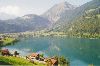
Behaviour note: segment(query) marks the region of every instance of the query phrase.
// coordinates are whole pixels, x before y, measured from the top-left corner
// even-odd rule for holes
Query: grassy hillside
[[[70,21],[68,21],[68,17],[67,16],[66,17],[67,13],[65,13],[64,17],[60,19],[60,21],[55,25],[53,26],[57,26],[52,29],[54,31],[60,31],[65,32],[71,36],[85,37],[92,38],[96,38],[96,37],[100,38],[100,0],[94,0],[92,1],[91,1],[79,7],[72,11],[70,16],[72,16]]]
[[[12,57],[0,56],[0,65],[12,65],[16,66],[20,65],[24,65],[37,66],[45,66],[45,65],[37,63],[34,64],[25,59],[16,57]]]
[[[98,36],[100,39],[100,8],[94,8],[96,9],[92,9],[85,11],[84,15],[83,15],[79,18],[73,23],[72,24],[70,28],[69,27],[69,32],[74,33],[72,34],[76,34],[80,33],[81,35],[85,34],[90,35],[95,38],[96,37]]]
[[[13,44],[13,43],[19,41],[17,39],[8,37],[6,37],[1,40],[0,41],[0,46],[4,46],[8,45]]]

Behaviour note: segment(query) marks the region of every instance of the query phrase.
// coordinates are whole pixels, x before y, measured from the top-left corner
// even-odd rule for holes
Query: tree
[[[56,59],[58,59],[58,63],[63,66],[66,65],[64,66],[69,66],[70,64],[69,60],[62,56],[55,56]]]

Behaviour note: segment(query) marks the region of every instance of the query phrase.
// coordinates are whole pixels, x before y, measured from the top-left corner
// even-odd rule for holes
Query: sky
[[[0,13],[5,13],[10,15],[21,16],[28,14],[34,14],[41,15],[42,14],[52,7],[56,4],[66,1],[73,5],[78,6],[79,6],[87,2],[92,1],[90,0],[0,0]]]

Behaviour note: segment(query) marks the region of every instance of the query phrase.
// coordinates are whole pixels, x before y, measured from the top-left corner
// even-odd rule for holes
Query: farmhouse
[[[32,59],[34,59],[39,60],[40,56],[38,53],[33,53],[28,56]]]

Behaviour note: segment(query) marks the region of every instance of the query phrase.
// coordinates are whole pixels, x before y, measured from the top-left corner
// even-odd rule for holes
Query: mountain
[[[67,11],[63,13],[65,14],[55,23],[57,24],[54,24],[51,30],[56,31],[62,31],[67,32],[72,30],[75,31],[71,28],[76,25],[73,25],[77,23],[77,26],[75,27],[80,28],[82,27],[78,25],[80,24],[76,22],[80,22],[81,23],[83,19],[82,17],[83,16],[87,17],[86,16],[85,13],[92,10],[92,9],[95,10],[93,9],[98,9],[100,6],[100,0],[93,0],[89,2],[88,2],[85,4],[74,9],[75,10],[70,11],[70,12],[69,16]],[[84,21],[83,23],[85,24],[87,21],[86,19],[83,20],[86,20],[86,22]],[[88,21],[88,22],[92,20],[92,18],[89,20]],[[96,15],[94,14],[93,14],[94,16]],[[86,25],[83,26],[86,27]],[[69,20],[69,18],[70,18],[70,19]],[[95,20],[96,20],[96,19],[95,18]],[[83,29],[84,29],[84,28],[83,27]]]
[[[64,12],[67,12],[69,16],[71,10],[72,11],[74,8],[75,10],[75,7],[67,2],[63,2],[59,4],[57,4],[51,8],[46,12],[42,15],[42,16],[46,18],[53,23],[54,23],[60,19],[64,14]]]
[[[10,15],[9,15],[5,13],[0,13],[0,20],[4,20],[13,19],[17,17],[18,16]]]
[[[4,33],[15,32],[19,32],[32,31],[38,31],[46,29],[51,25],[49,21],[49,20],[46,19],[40,16],[32,14],[29,14],[21,17],[19,17],[15,19],[4,20],[0,21],[0,32]]]
[[[67,2],[65,2],[58,4],[54,6],[42,15],[40,16],[32,14],[24,15],[24,16],[13,19],[5,20],[1,20],[0,23],[0,32],[17,32],[32,31],[38,31],[47,29],[49,31],[58,31],[62,32],[61,31],[69,33],[74,33],[72,34],[79,33],[100,33],[100,0],[92,0],[92,1],[85,3],[85,4],[78,7],[76,7],[72,5]]]
[[[84,15],[82,15],[79,19],[75,20],[75,22],[71,24],[73,25],[69,28],[72,29],[68,32],[71,32],[75,34],[75,33],[79,33],[84,34],[82,33],[96,34],[100,34],[100,5],[99,7],[92,9],[88,9],[90,10],[85,11]]]

